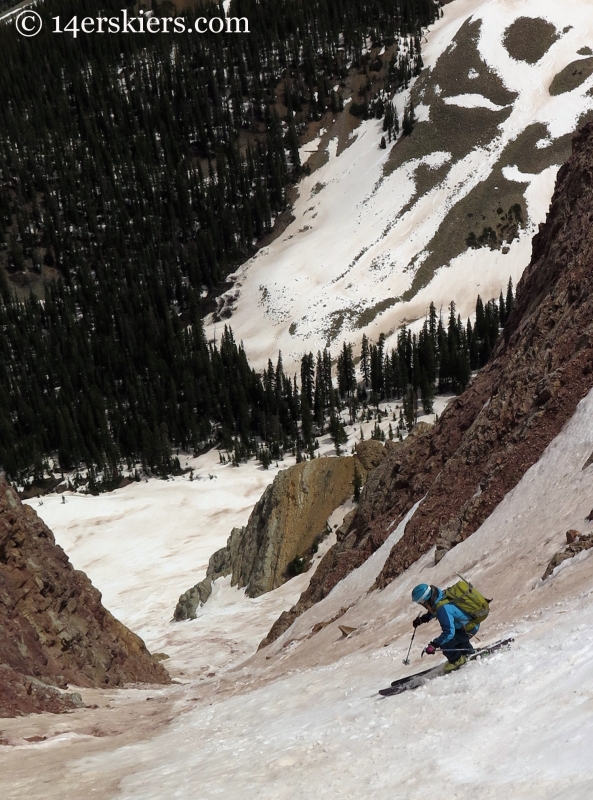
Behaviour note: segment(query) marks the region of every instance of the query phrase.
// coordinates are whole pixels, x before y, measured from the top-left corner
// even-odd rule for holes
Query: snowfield
[[[280,640],[237,671],[237,685],[227,689],[238,693],[219,702],[213,696],[178,720],[142,754],[131,748],[118,753],[119,762],[137,768],[139,756],[146,765],[121,783],[122,798],[188,797],[196,789],[200,797],[251,798],[347,797],[420,798],[437,789],[457,798],[590,798],[593,782],[590,772],[590,745],[593,726],[593,591],[590,558],[571,564],[543,583],[539,579],[550,556],[561,545],[567,528],[590,529],[592,523],[582,523],[593,503],[590,469],[581,470],[593,447],[593,393],[579,407],[575,417],[475,535],[434,566],[431,553],[382,592],[362,597],[347,614],[312,638],[306,638],[314,622],[330,619],[342,605],[346,588],[339,585],[325,601],[307,612]],[[376,690],[406,672],[400,662],[409,640],[411,618],[416,612],[409,599],[410,588],[421,580],[447,585],[459,570],[495,597],[491,616],[484,626],[484,641],[512,634],[517,638],[512,650],[471,664],[458,674],[438,678],[415,692],[392,698],[378,698]],[[371,569],[371,559],[344,582],[360,589],[370,586],[383,561],[377,557]],[[419,650],[434,633],[421,627],[413,653],[415,670],[421,666]],[[337,622],[358,628],[347,640],[340,639]],[[92,759],[79,769],[100,767],[101,759]]]
[[[471,148],[434,188],[416,198],[416,171],[421,162],[433,167],[450,159],[452,154],[435,150],[421,159],[408,161],[385,177],[383,173],[391,151],[378,148],[383,123],[373,120],[363,122],[353,135],[351,144],[337,156],[338,138],[329,141],[327,163],[299,182],[299,195],[292,212],[295,218],[282,235],[239,269],[225,304],[234,311],[229,320],[237,340],[243,341],[252,364],[262,369],[279,348],[289,370],[304,352],[316,352],[330,342],[334,356],[345,340],[358,344],[364,332],[375,341],[380,333],[396,332],[399,324],[424,317],[431,300],[439,307],[454,300],[463,319],[473,313],[477,295],[496,298],[511,276],[515,286],[531,256],[531,238],[547,212],[559,163],[538,174],[523,175],[529,220],[519,239],[512,242],[508,254],[486,248],[466,251],[438,269],[430,283],[404,302],[397,300],[408,290],[432,240],[448,212],[491,176],[506,146],[517,139],[531,124],[542,123],[548,131],[546,146],[575,129],[581,114],[593,108],[593,75],[572,91],[552,96],[548,92],[554,77],[573,61],[584,57],[577,52],[593,45],[593,5],[587,0],[520,0],[456,0],[445,7],[445,16],[432,27],[422,45],[424,62],[430,71],[467,20],[483,20],[477,49],[488,70],[499,76],[508,90],[517,93],[511,112],[488,145]],[[519,17],[538,17],[552,22],[560,36],[535,65],[513,59],[503,44],[505,30]],[[473,92],[443,98],[445,102],[471,110],[478,108],[495,110],[501,107]],[[430,106],[417,107],[418,119],[430,118]],[[407,94],[395,97],[400,120]],[[303,157],[321,142],[319,138],[303,148]],[[207,327],[209,339],[214,336],[216,324],[211,318]]]
[[[92,710],[58,718],[28,718],[25,728],[44,723],[48,741],[3,749],[1,786],[6,797],[77,797],[81,786],[93,786],[95,796],[131,798],[263,798],[336,797],[421,798],[436,785],[455,798],[589,798],[593,784],[589,768],[593,715],[593,591],[590,558],[565,563],[546,583],[539,580],[549,559],[562,542],[568,527],[588,532],[592,524],[582,522],[593,504],[592,468],[581,469],[593,448],[593,392],[579,406],[573,419],[481,528],[434,567],[431,552],[383,591],[365,594],[406,522],[393,531],[386,546],[298,620],[277,642],[247,660],[275,614],[292,602],[308,576],[302,576],[266,596],[251,601],[223,580],[195,621],[174,625],[163,605],[151,638],[149,623],[141,627],[150,647],[162,646],[164,628],[170,629],[171,673],[183,681],[182,686],[108,693],[116,720],[135,693],[142,700],[170,695],[173,705],[151,736],[120,744],[118,735],[74,733]],[[173,583],[162,541],[157,550],[154,533],[163,526],[172,542],[188,536],[191,514],[168,526],[164,520],[201,486],[201,482],[165,482],[160,493],[133,486],[104,498],[68,498],[67,504],[49,503],[58,540],[68,544],[75,566],[83,558],[97,585],[119,599],[119,616],[129,624],[142,620],[159,586]],[[435,629],[420,628],[409,668],[402,666],[416,610],[408,598],[411,587],[421,580],[446,586],[458,571],[495,598],[491,615],[483,627],[483,642],[514,634],[514,647],[396,698],[380,698],[375,692],[392,679],[425,666],[419,652]],[[93,576],[92,553],[99,565],[108,558],[87,519],[73,536],[73,522],[85,504],[101,508],[111,520],[102,527],[125,534],[145,564],[142,571],[106,569],[102,587],[100,565]],[[40,770],[19,781],[10,765],[33,751]],[[354,604],[345,615],[310,637],[313,624],[332,619],[346,601]],[[126,512],[116,515],[105,505],[131,494]],[[4,737],[23,729],[24,720],[4,722]],[[247,486],[255,471],[244,467],[234,471],[245,476],[235,487]],[[340,636],[338,623],[357,628],[347,639]],[[152,510],[153,518],[142,527],[133,521]],[[198,519],[195,545],[212,531],[201,532]],[[165,491],[175,492],[164,509]],[[180,577],[177,592],[187,587]]]
[[[124,489],[95,496],[67,492],[62,495],[51,495],[27,501],[46,522],[77,569],[82,569],[102,592],[104,606],[145,640],[152,652],[165,652],[173,659],[167,665],[176,677],[206,674],[214,668],[226,668],[252,653],[280,613],[292,605],[309,582],[310,574],[301,575],[276,592],[251,600],[230,587],[230,580],[215,582],[213,596],[199,615],[199,624],[170,622],[180,594],[204,578],[210,555],[225,545],[233,527],[245,525],[256,502],[280,470],[295,464],[295,458],[286,454],[284,461],[272,462],[267,471],[253,459],[237,468],[229,462],[221,464],[219,451],[214,448],[198,458],[180,456],[181,466],[193,468],[193,481],[188,473],[165,481],[156,479],[131,484]],[[351,453],[362,432],[370,440],[376,420],[345,427],[349,438],[342,451],[345,456]],[[394,413],[398,415],[401,402],[380,403],[384,419],[380,425],[387,437],[390,423],[395,431]],[[329,432],[319,437],[319,456],[336,456]],[[337,528],[352,504],[348,503],[335,512],[330,521],[331,529]],[[257,627],[247,636],[244,618],[254,613],[261,617]],[[434,412],[441,414],[452,395],[437,395]],[[224,615],[223,631],[218,631],[209,614],[220,613]],[[315,564],[334,541],[330,538],[321,545]],[[419,421],[434,422],[434,414],[419,417]],[[194,648],[199,647],[203,657],[196,662]]]
[[[254,601],[222,581],[195,621],[173,624],[165,607],[159,620],[152,595],[161,582],[170,586],[173,575],[151,545],[152,560],[142,555],[154,531],[165,495],[153,494],[154,523],[128,529],[125,515],[108,523],[134,540],[139,557],[145,557],[150,580],[128,570],[112,571],[107,593],[121,598],[119,614],[126,623],[143,618],[143,604],[153,604],[154,640],[149,625],[143,629],[150,647],[161,646],[164,629],[171,630],[169,668],[181,685],[108,692],[101,708],[58,717],[47,715],[3,722],[3,736],[16,746],[2,748],[0,787],[4,798],[79,798],[83,789],[96,797],[153,800],[196,797],[203,799],[338,797],[419,800],[437,789],[459,800],[501,798],[585,800],[591,797],[590,743],[593,732],[593,589],[590,556],[563,563],[545,583],[540,579],[550,558],[562,546],[567,528],[589,533],[593,524],[584,520],[593,505],[592,467],[581,469],[593,450],[593,392],[581,402],[574,417],[478,531],[434,566],[432,551],[381,592],[365,593],[381,568],[387,549],[402,533],[405,522],[392,531],[390,541],[319,604],[300,617],[275,643],[254,655],[255,646],[281,608],[290,604],[307,579],[305,575]],[[516,638],[512,649],[472,663],[457,673],[437,678],[414,692],[382,699],[376,690],[439,659],[420,658],[420,650],[435,633],[435,625],[419,628],[408,668],[403,665],[417,608],[410,602],[410,590],[419,581],[448,585],[459,571],[495,599],[479,637],[483,643],[511,635]],[[68,498],[66,505],[49,503],[58,541],[68,540],[74,564],[95,549],[100,563],[101,543],[89,544],[94,526],[74,539],[64,512],[77,498]],[[135,490],[138,513],[143,485],[104,497],[79,500],[97,508]],[[178,498],[195,492],[195,485],[182,481],[163,484]],[[188,519],[168,523],[169,538],[188,537]],[[313,624],[331,621],[346,601],[352,607],[312,637]],[[356,628],[346,639],[340,635],[339,623]],[[37,731],[43,731],[47,741],[26,742]],[[212,532],[198,527],[195,540]],[[187,587],[185,578],[179,581],[178,592]],[[102,693],[86,691],[89,700]]]

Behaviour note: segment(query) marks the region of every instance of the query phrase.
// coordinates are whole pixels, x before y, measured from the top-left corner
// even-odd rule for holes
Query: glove
[[[432,615],[428,612],[422,615],[421,615],[413,620],[413,628],[415,629],[419,626],[428,622],[431,621]]]
[[[436,649],[432,644],[428,644],[425,650],[426,654],[431,655],[436,653]]]

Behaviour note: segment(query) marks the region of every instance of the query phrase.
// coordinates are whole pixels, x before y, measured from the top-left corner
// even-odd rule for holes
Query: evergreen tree
[[[352,345],[344,342],[341,353],[338,357],[337,364],[338,390],[342,398],[347,398],[349,401],[356,390],[356,384],[355,369]]]
[[[361,358],[360,363],[361,373],[364,381],[365,387],[369,385],[370,375],[370,360],[369,341],[366,335],[363,333],[361,349]]]
[[[402,132],[404,136],[410,136],[412,133],[416,123],[415,107],[412,96],[410,98],[404,110],[404,113],[402,125]]]
[[[505,305],[506,317],[505,322],[507,321],[511,313],[512,309],[514,305],[514,299],[512,279],[509,277],[507,288]]]
[[[414,426],[416,419],[416,396],[413,388],[410,386],[403,400],[403,414],[408,431],[411,431]]]
[[[347,442],[347,435],[343,424],[338,414],[332,409],[330,416],[329,431],[336,450],[336,455],[341,455],[341,446]]]

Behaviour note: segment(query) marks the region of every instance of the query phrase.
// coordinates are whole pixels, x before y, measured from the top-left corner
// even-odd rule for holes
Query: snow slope
[[[549,134],[542,147],[573,131],[581,114],[593,107],[593,75],[575,90],[551,97],[548,90],[555,75],[579,56],[577,50],[593,46],[593,5],[587,0],[489,0],[455,0],[444,7],[445,15],[430,31],[422,50],[426,66],[432,69],[467,19],[483,20],[477,49],[487,68],[500,77],[509,90],[517,93],[511,112],[489,144],[476,146],[456,162],[436,144],[423,158],[408,161],[387,176],[382,175],[391,151],[378,148],[383,123],[373,120],[362,123],[354,133],[351,144],[337,156],[337,138],[329,141],[327,163],[302,180],[293,212],[295,219],[282,235],[236,271],[236,281],[225,302],[234,311],[229,321],[237,339],[243,341],[252,364],[261,369],[279,348],[283,354],[285,366],[290,367],[305,352],[315,352],[330,342],[335,355],[343,340],[359,343],[364,331],[375,340],[380,332],[394,331],[402,322],[424,317],[430,301],[446,306],[453,299],[464,318],[473,312],[477,293],[486,298],[496,296],[511,276],[515,285],[530,257],[532,234],[545,218],[559,164],[521,176],[512,172],[506,178],[524,181],[529,221],[520,238],[512,243],[508,254],[486,248],[466,251],[438,269],[430,283],[405,302],[396,302],[409,287],[447,213],[492,175],[504,149],[534,123],[543,123]],[[540,17],[555,24],[560,37],[537,64],[513,60],[503,45],[504,31],[519,17]],[[416,198],[417,170],[421,162],[434,169],[445,164],[451,168],[437,186]],[[500,107],[474,93],[445,98],[446,102],[469,109]],[[400,94],[395,100],[401,117],[406,97]],[[419,117],[430,117],[430,107],[418,108]],[[211,319],[207,330],[212,337],[216,325]],[[389,297],[388,309],[379,310]],[[579,20],[568,28],[567,20]]]
[[[539,579],[549,558],[562,542],[566,528],[591,529],[583,520],[593,505],[592,468],[581,470],[593,447],[593,392],[579,406],[573,419],[481,528],[434,567],[430,553],[382,592],[363,595],[382,565],[380,554],[349,577],[352,600],[361,597],[347,614],[309,638],[312,624],[331,618],[343,603],[345,588],[338,586],[325,602],[307,612],[275,643],[200,694],[155,738],[79,759],[66,765],[73,782],[91,774],[100,786],[114,773],[124,776],[116,797],[147,800],[178,797],[243,799],[368,797],[416,800],[436,791],[461,800],[500,798],[583,800],[591,796],[590,745],[593,726],[593,593],[590,557],[571,563],[544,583]],[[483,626],[483,641],[511,634],[517,638],[512,650],[471,664],[455,675],[440,677],[415,692],[393,698],[380,699],[375,690],[407,671],[402,665],[416,611],[409,600],[409,589],[421,579],[443,585],[454,579],[457,571],[468,575],[494,599],[492,615]],[[408,672],[426,666],[419,656],[421,647],[434,635],[434,628],[420,628]],[[339,637],[338,623],[358,628],[346,639]],[[218,604],[216,626],[226,621]],[[180,691],[192,696],[196,689],[190,684]]]
[[[593,592],[590,556],[564,563],[546,582],[540,581],[546,564],[562,543],[567,528],[590,532],[593,523],[583,521],[593,505],[592,467],[581,469],[593,450],[593,392],[579,404],[576,415],[478,531],[434,566],[431,552],[381,592],[365,593],[380,569],[385,552],[380,551],[319,604],[308,611],[274,644],[246,660],[239,657],[216,676],[203,673],[225,636],[241,654],[252,652],[257,638],[268,625],[271,605],[290,600],[290,583],[258,601],[247,601],[242,593],[222,585],[197,620],[179,625],[184,643],[178,642],[177,663],[194,662],[181,687],[136,691],[140,700],[170,697],[174,704],[154,732],[131,740],[95,729],[84,736],[74,733],[84,716],[60,722],[46,741],[31,745],[25,741],[0,753],[0,789],[4,797],[57,798],[80,797],[80,786],[93,786],[97,797],[154,800],[165,798],[235,799],[364,798],[415,800],[437,791],[460,800],[520,799],[581,800],[591,797],[590,744],[593,727]],[[409,598],[410,588],[421,580],[446,586],[460,571],[494,598],[493,609],[481,632],[482,642],[514,634],[514,647],[403,696],[381,699],[375,691],[393,679],[427,665],[419,651],[435,633],[434,625],[420,628],[409,668],[402,665],[416,611]],[[141,613],[143,578],[122,571],[112,582],[128,585],[127,618]],[[131,690],[110,695],[113,716],[129,707]],[[22,778],[16,766],[32,752],[40,768]],[[74,562],[94,530],[81,528],[79,538],[71,543]],[[3,736],[23,735],[23,721],[5,721]],[[148,522],[144,531],[135,527],[138,548],[154,526]],[[338,623],[357,628],[347,639],[339,635]],[[353,607],[331,623],[346,601]],[[405,522],[391,533],[391,544],[402,533]],[[330,622],[312,637],[314,624]],[[42,723],[28,719],[29,732]],[[195,489],[186,482],[186,494]]]
[[[593,392],[558,437],[477,532],[434,566],[431,552],[381,592],[367,593],[405,522],[393,529],[385,546],[267,648],[256,654],[257,645],[279,613],[294,602],[310,578],[305,574],[253,601],[222,579],[194,622],[170,622],[177,596],[203,576],[210,553],[224,544],[232,526],[245,524],[252,507],[276,470],[220,465],[216,450],[192,461],[195,478],[136,484],[101,497],[50,497],[29,503],[44,517],[76,567],[84,569],[103,594],[106,607],[145,638],[151,651],[165,651],[176,686],[82,693],[100,706],[57,718],[46,715],[0,722],[0,797],[10,799],[77,800],[87,794],[102,799],[296,800],[307,797],[417,800],[433,794],[464,800],[585,800],[593,796],[590,757],[593,722],[593,554],[565,563],[544,583],[540,576],[570,527],[589,533],[593,525],[584,520],[593,506],[592,466],[581,469],[593,450]],[[492,169],[500,145],[471,154],[431,193],[398,218],[397,213],[414,191],[413,166],[406,165],[379,183],[386,152],[378,150],[376,122],[363,123],[350,147],[303,182],[292,227],[238,275],[241,292],[232,324],[250,354],[264,361],[280,345],[284,356],[323,346],[329,312],[351,302],[363,306],[405,289],[412,276],[397,267],[424,248],[446,206]],[[576,111],[589,102],[582,87],[569,98],[548,96],[549,82],[593,36],[593,5],[580,1],[455,0],[429,37],[425,60],[435,63],[465,19],[474,12],[488,19],[488,36],[479,41],[481,54],[521,93],[499,135],[511,139],[535,118],[546,122],[551,137],[560,135]],[[392,680],[427,665],[420,650],[436,632],[434,625],[419,629],[409,667],[402,666],[416,609],[409,600],[410,590],[419,580],[447,586],[458,572],[471,578],[495,603],[481,634],[483,642],[514,634],[514,648],[403,696],[381,699],[375,691]],[[495,294],[508,277],[511,262],[515,279],[530,256],[527,232],[508,253],[473,251],[459,257],[408,304],[392,308],[365,330],[371,334],[398,323],[398,314],[421,315],[428,301],[454,298],[465,316],[478,292]],[[531,14],[548,17],[562,30],[567,18],[580,19],[537,65],[516,65],[500,51],[501,32],[515,17]],[[525,195],[532,225],[544,218],[556,168],[528,177]],[[455,101],[474,109],[481,101],[471,94]],[[340,623],[357,629],[345,639],[338,630]],[[432,165],[448,163],[444,154],[434,151]],[[518,169],[508,168],[509,179],[524,180]],[[294,337],[287,333],[292,320],[298,324]],[[330,522],[337,526],[346,506]],[[358,252],[361,257],[340,277]]]

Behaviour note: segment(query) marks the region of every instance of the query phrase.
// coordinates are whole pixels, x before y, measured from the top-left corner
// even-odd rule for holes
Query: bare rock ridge
[[[199,605],[205,603],[212,591],[212,582],[219,577],[232,574],[232,584],[245,589],[248,596],[255,597],[279,587],[286,580],[288,567],[298,559],[306,560],[319,540],[326,532],[327,518],[353,494],[353,481],[356,468],[364,482],[368,471],[382,459],[383,447],[379,442],[364,442],[360,448],[360,457],[320,458],[300,463],[279,472],[253,509],[246,526],[233,529],[225,547],[213,554],[209,563],[206,578],[181,596],[174,613],[175,620],[194,618]]]
[[[83,572],[74,570],[63,550],[55,544],[53,535],[33,509],[21,503],[15,491],[0,477],[0,717],[43,711],[60,712],[82,704],[80,695],[61,692],[70,683],[82,687],[111,687],[133,682],[167,683],[171,681],[165,669],[153,659],[141,639],[113,617],[101,604],[101,596]]]
[[[425,498],[389,556],[374,588],[383,588],[435,544],[437,560],[445,556],[448,550],[472,534],[535,462],[573,414],[578,403],[593,385],[593,126],[590,122],[574,136],[572,155],[559,172],[547,220],[533,240],[532,257],[517,288],[516,305],[486,367],[475,378],[464,393],[451,403],[432,430],[398,451],[388,453],[363,490],[360,503],[347,535],[327,553],[308,587],[294,607],[279,618],[261,646],[275,640],[298,615],[327,595],[336,583],[365,560],[385,541],[388,525],[400,520],[416,501]]]

